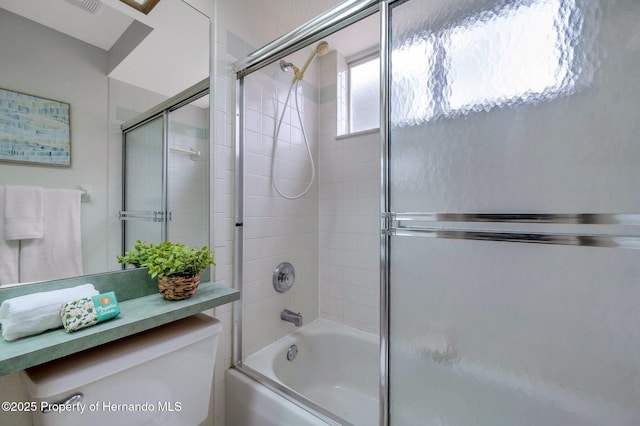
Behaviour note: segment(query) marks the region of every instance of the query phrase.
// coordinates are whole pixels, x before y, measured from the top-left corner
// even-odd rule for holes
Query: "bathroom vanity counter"
[[[120,315],[114,319],[68,334],[62,328],[8,342],[0,338],[0,375],[4,375],[56,359],[94,347],[199,313],[212,308],[238,300],[240,296],[239,292],[231,288],[210,282],[202,282],[199,287],[197,293],[189,299],[180,301],[170,301],[163,299],[159,293],[151,294],[120,301]]]

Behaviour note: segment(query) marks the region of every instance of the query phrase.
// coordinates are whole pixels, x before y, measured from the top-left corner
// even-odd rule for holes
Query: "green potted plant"
[[[146,267],[151,277],[158,277],[159,291],[166,300],[181,300],[189,298],[196,292],[200,282],[200,272],[210,265],[215,265],[213,251],[206,246],[199,249],[189,247],[181,243],[163,242],[156,244],[148,243],[137,240],[134,248],[126,252],[124,256],[117,256],[118,262],[132,265],[136,267]]]

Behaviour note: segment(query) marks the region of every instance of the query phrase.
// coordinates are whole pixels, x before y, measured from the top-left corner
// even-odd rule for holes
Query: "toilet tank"
[[[34,426],[55,426],[88,424],[94,426],[155,425],[196,426],[206,420],[209,409],[218,336],[222,328],[220,321],[202,313],[22,371],[19,375],[38,410],[33,413]]]

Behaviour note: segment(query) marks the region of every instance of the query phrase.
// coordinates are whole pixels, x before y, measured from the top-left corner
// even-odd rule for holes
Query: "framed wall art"
[[[0,88],[0,161],[6,161],[53,166],[71,166],[71,145],[70,104]]]

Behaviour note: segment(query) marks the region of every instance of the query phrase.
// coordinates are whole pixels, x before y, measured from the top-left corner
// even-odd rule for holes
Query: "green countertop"
[[[189,299],[180,301],[167,301],[158,293],[137,297],[119,302],[121,312],[117,318],[67,334],[62,328],[8,342],[0,338],[0,375],[4,375],[69,355],[156,327],[239,299],[240,295],[238,291],[231,288],[210,282],[202,282],[199,287],[197,293]]]

